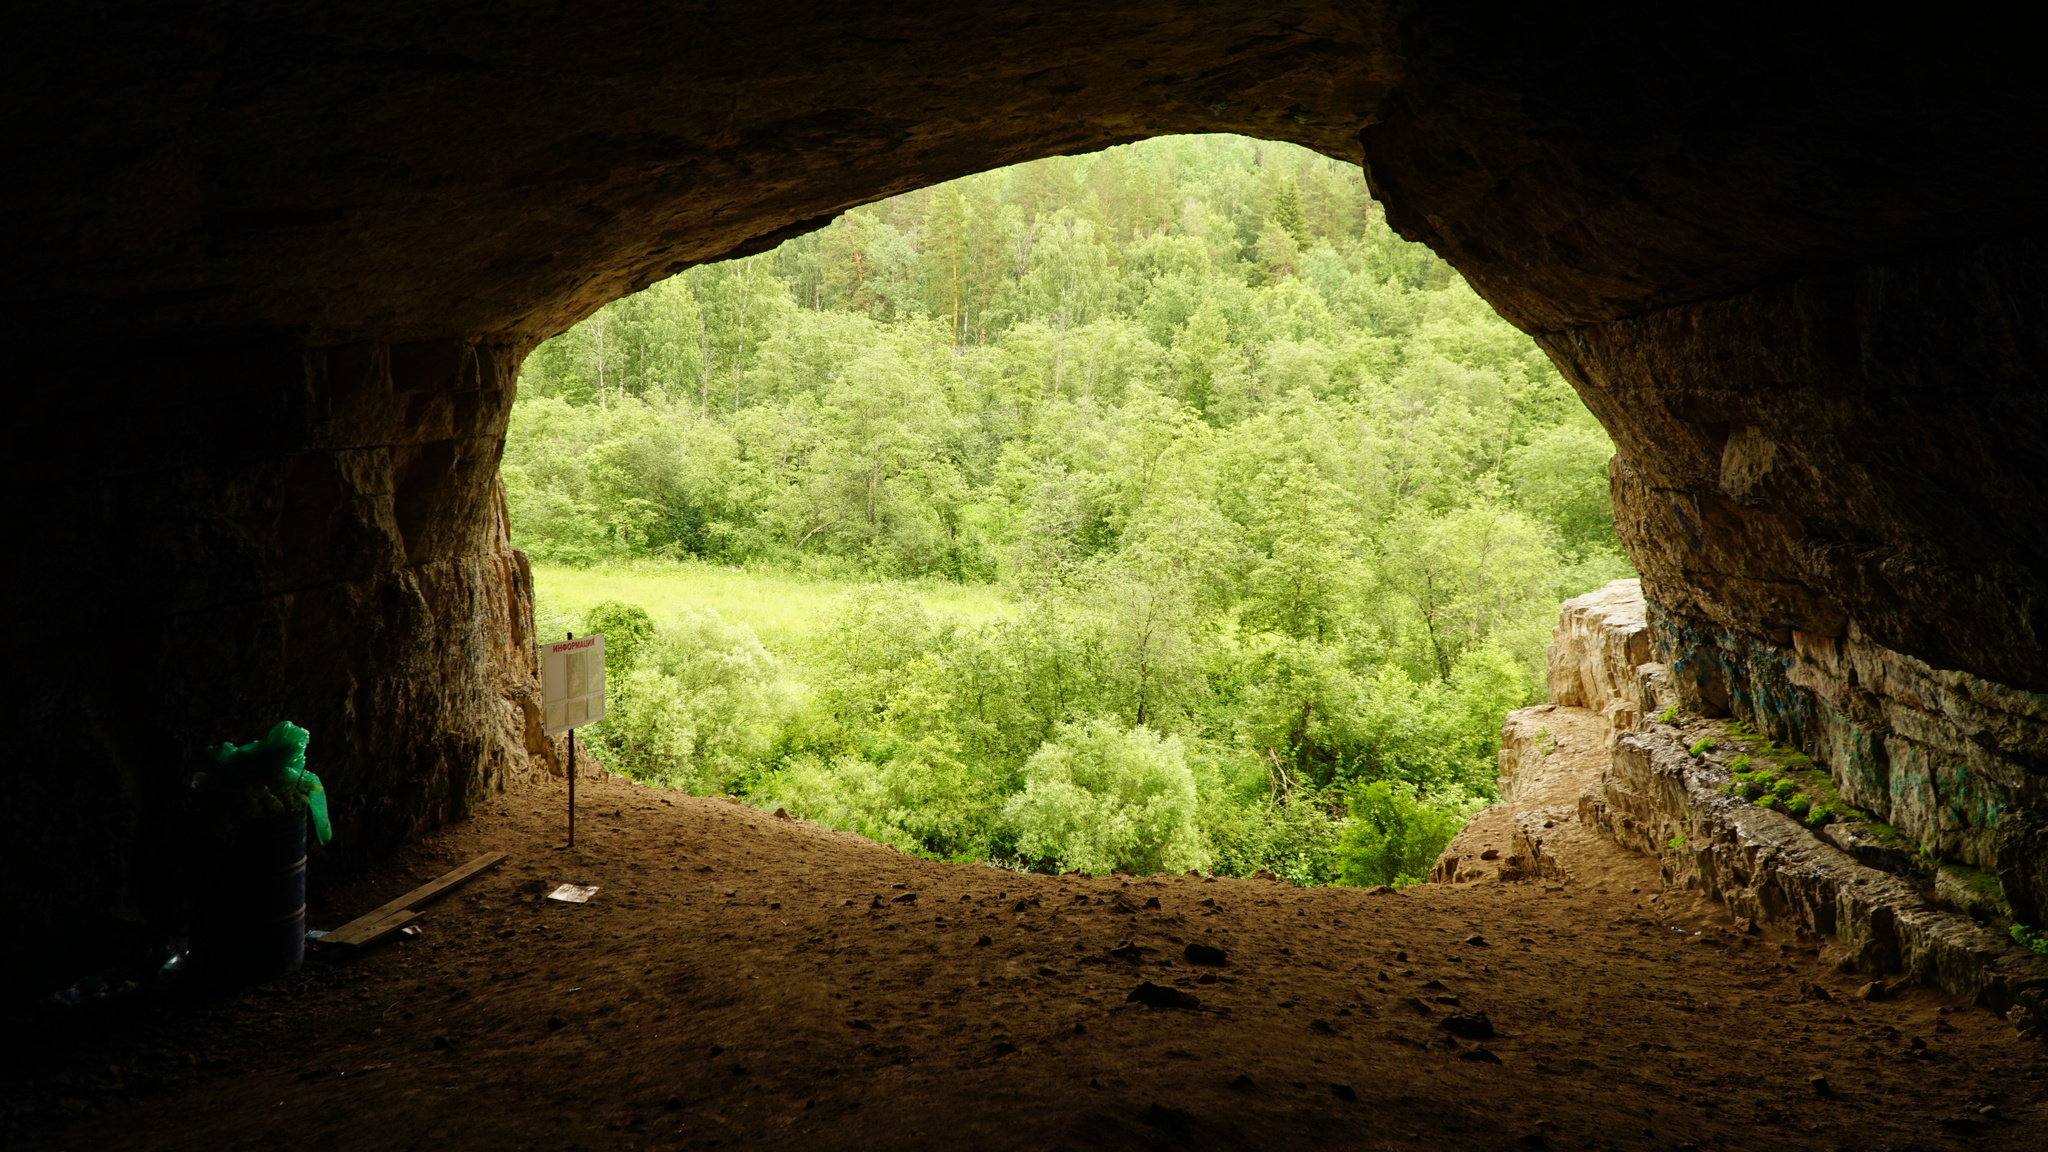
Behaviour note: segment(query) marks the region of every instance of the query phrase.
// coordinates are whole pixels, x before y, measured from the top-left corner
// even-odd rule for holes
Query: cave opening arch
[[[1624,538],[1678,635],[1739,635],[1766,644],[1845,635],[2022,693],[2048,688],[2048,500],[2030,478],[2044,473],[2042,151],[2048,113],[2013,30],[1868,13],[1855,27],[1780,12],[1643,14],[1594,3],[1522,14],[1421,1],[1381,5],[891,6],[517,9],[448,4],[266,11],[52,10],[30,16],[14,81],[36,91],[43,114],[16,121],[8,310],[24,445],[9,462],[31,564],[13,573],[37,665],[13,678],[32,727],[75,736],[64,773],[18,768],[0,834],[0,883],[63,875],[23,920],[29,939],[84,941],[109,922],[148,922],[167,906],[150,825],[201,747],[292,716],[314,730],[340,809],[336,861],[378,853],[548,759],[528,724],[520,575],[491,480],[513,374],[524,350],[610,299],[696,262],[756,250],[858,203],[974,171],[1171,132],[1236,131],[1363,162],[1396,230],[1436,248],[1505,316],[1543,343],[1616,437]],[[1991,770],[2003,803],[2032,812],[2047,792],[2016,745]],[[1987,842],[1980,852],[2048,860],[2034,840]]]

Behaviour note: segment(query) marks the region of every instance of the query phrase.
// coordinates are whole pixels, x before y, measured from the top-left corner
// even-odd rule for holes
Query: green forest
[[[1542,652],[1559,600],[1631,572],[1616,543],[1605,471],[1612,444],[1532,341],[1497,317],[1445,263],[1388,231],[1356,168],[1292,146],[1225,136],[1172,137],[960,179],[860,208],[769,253],[695,268],[607,306],[534,352],[525,364],[503,465],[515,540],[538,563],[542,634],[607,633],[612,714],[581,734],[614,771],[701,794],[729,794],[938,858],[1060,871],[1269,870],[1302,884],[1415,882],[1468,813],[1493,797],[1501,715],[1541,696]],[[763,602],[794,580],[831,589],[823,603],[747,621],[681,595],[571,602],[581,573],[763,580]],[[967,615],[932,607],[934,588],[983,588],[991,610]]]

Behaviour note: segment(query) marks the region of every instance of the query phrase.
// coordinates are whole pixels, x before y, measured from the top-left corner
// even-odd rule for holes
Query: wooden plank
[[[358,927],[354,921],[350,926],[352,934],[341,942],[340,946],[360,949],[369,947],[393,935],[419,917],[419,912],[407,909],[398,911],[375,923]],[[333,932],[321,939],[321,943],[332,942]]]
[[[501,863],[507,856],[501,851],[479,856],[436,879],[336,929],[322,939],[325,944],[359,947],[390,935],[410,919],[386,926],[401,913],[416,913],[418,909],[466,883],[477,875]]]

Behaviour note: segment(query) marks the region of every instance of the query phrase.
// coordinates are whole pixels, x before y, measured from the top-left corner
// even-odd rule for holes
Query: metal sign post
[[[545,734],[568,731],[568,847],[574,846],[575,792],[575,728],[602,719],[605,713],[604,635],[598,634],[576,639],[572,631],[565,640],[544,646],[542,653],[543,718]]]

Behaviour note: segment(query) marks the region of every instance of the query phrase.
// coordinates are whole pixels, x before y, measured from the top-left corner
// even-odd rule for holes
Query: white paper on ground
[[[599,890],[599,886],[563,883],[548,895],[548,899],[572,903],[587,903]]]

